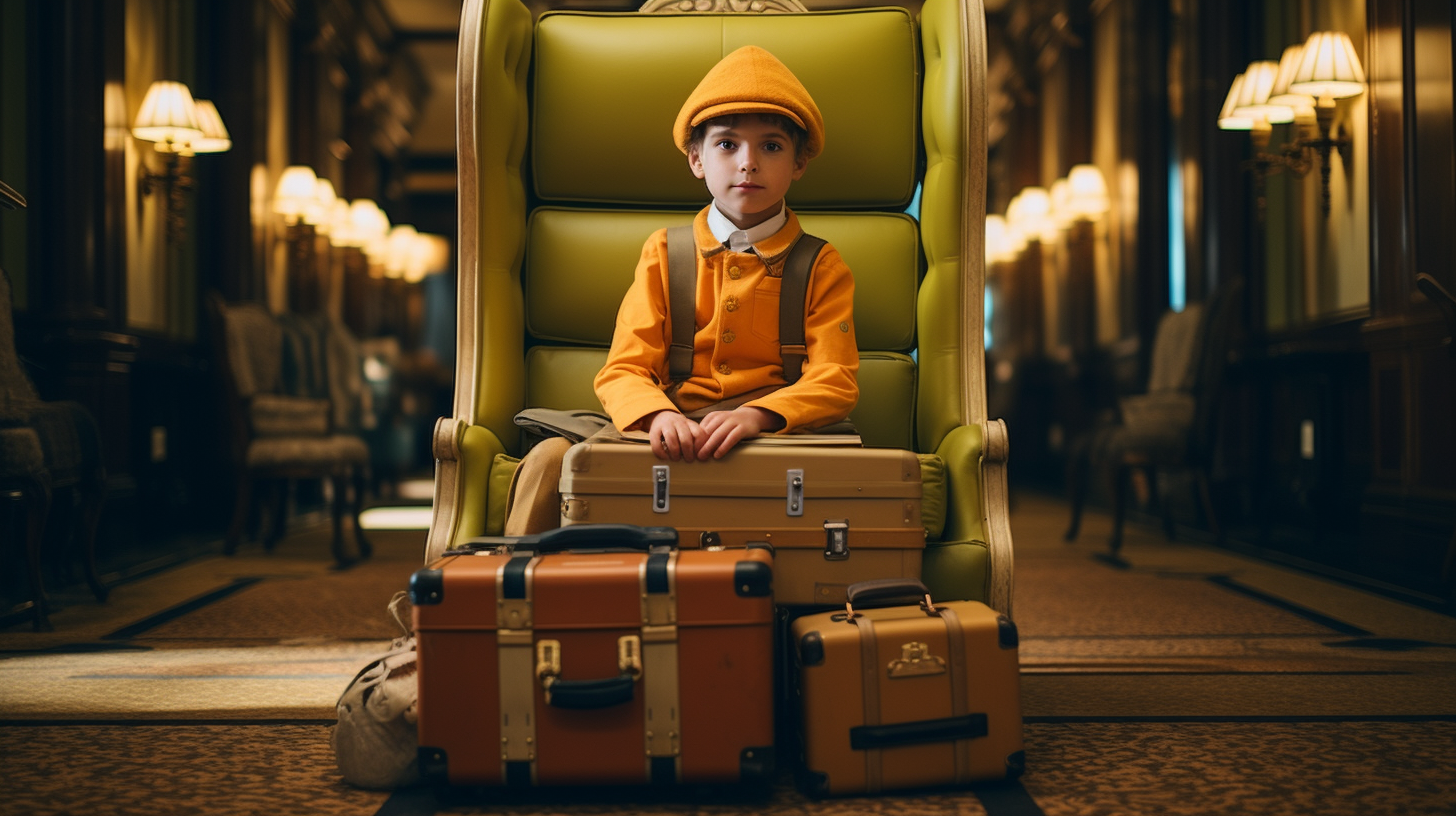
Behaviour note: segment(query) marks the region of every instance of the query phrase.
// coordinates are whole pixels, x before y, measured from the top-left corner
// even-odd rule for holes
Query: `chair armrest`
[[[981,424],[958,426],[945,437],[936,452],[945,462],[947,473],[946,523],[942,541],[927,547],[923,577],[935,598],[981,600],[1009,617],[1011,611],[1013,563],[1005,469],[1007,443],[1004,421],[992,420]]]
[[[435,489],[432,519],[426,542],[425,563],[430,563],[456,542],[484,534],[486,525],[490,469],[496,455],[506,452],[505,446],[495,434],[484,426],[468,425],[461,419],[445,417],[437,421],[433,445],[436,462]]]

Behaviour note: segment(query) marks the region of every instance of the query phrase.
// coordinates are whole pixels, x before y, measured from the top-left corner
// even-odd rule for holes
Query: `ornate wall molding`
[[[712,13],[805,13],[809,10],[798,0],[648,0],[638,10],[643,13],[680,13],[689,12]]]

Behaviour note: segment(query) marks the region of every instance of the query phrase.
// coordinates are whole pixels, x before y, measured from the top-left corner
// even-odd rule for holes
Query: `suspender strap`
[[[668,354],[668,374],[670,382],[679,383],[686,381],[691,374],[695,330],[696,294],[696,248],[691,224],[667,228],[668,278],[669,290],[668,294],[671,325],[671,342]]]
[[[826,241],[807,234],[802,234],[790,250],[785,262],[780,298],[779,328],[780,348],[785,381],[791,385],[800,378],[807,353],[804,324],[806,295],[811,271]]]
[[[671,325],[671,341],[668,353],[668,374],[670,382],[681,383],[691,376],[696,310],[696,248],[691,225],[667,228],[668,286],[668,302]],[[800,378],[807,353],[804,324],[805,305],[810,274],[826,240],[803,233],[791,248],[785,261],[779,311],[780,349],[785,380],[791,384]]]

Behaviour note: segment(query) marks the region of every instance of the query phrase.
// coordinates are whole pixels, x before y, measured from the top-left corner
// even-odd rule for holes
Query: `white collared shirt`
[[[715,238],[726,245],[731,251],[744,252],[751,250],[754,244],[775,234],[787,223],[786,204],[782,204],[778,214],[755,226],[746,230],[740,229],[719,210],[714,202],[707,215],[707,225]]]

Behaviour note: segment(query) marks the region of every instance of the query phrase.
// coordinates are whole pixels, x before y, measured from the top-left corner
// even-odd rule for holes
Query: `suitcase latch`
[[[831,520],[823,522],[826,535],[826,547],[824,551],[824,558],[831,561],[846,560],[851,556],[848,542],[849,524],[844,520]]]
[[[665,465],[653,466],[653,512],[661,514],[669,512],[670,467]]]
[[[786,512],[788,516],[797,517],[804,515],[803,504],[804,474],[803,469],[788,469],[787,474],[787,503]]]
[[[920,642],[901,643],[902,657],[891,662],[888,667],[889,678],[902,678],[940,674],[946,672],[946,663],[943,658],[930,654],[928,644]]]

